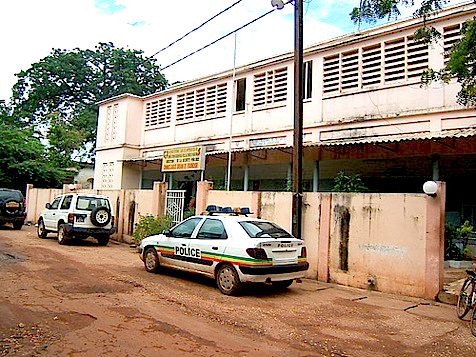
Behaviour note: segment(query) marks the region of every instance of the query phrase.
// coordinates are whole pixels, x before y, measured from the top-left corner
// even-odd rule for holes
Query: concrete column
[[[435,299],[443,286],[444,262],[444,241],[445,215],[446,189],[446,183],[442,182],[437,182],[438,186],[438,191],[436,196],[426,196],[426,221],[425,254],[425,289],[424,298]]]
[[[324,282],[329,282],[329,257],[330,235],[331,221],[332,197],[332,193],[322,193],[321,197],[320,214],[319,230],[318,253],[318,280]]]
[[[211,189],[213,189],[213,182],[207,181],[198,181],[197,184],[196,206],[196,215],[200,214],[205,211],[207,206],[208,200],[208,194]]]
[[[153,185],[153,202],[152,213],[154,216],[158,216],[162,217],[165,216],[166,201],[166,192],[168,187],[168,183],[166,182],[154,182]]]
[[[173,175],[171,171],[169,174],[168,172],[168,185],[169,189],[173,189]]]
[[[319,161],[315,161],[314,163],[313,172],[313,192],[318,192],[319,190]]]
[[[292,186],[292,163],[289,163],[288,166],[287,174],[287,178],[286,183],[287,181],[286,188],[287,192],[289,187],[290,189]],[[288,190],[291,191],[291,189]]]
[[[249,177],[249,167],[248,165],[244,165],[244,174],[243,185],[243,189],[244,191],[248,191]]]
[[[440,160],[440,156],[438,155],[432,155],[431,157],[432,175],[432,180],[434,181],[438,181],[439,179],[439,172]]]

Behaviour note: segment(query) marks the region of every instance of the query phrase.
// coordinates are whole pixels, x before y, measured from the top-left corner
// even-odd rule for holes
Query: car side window
[[[59,197],[55,198],[55,199],[51,205],[50,209],[58,209],[58,207],[62,197]]]
[[[220,220],[214,219],[207,219],[200,228],[198,233],[197,238],[204,239],[227,239],[227,234],[225,228],[223,224]]]
[[[186,237],[184,238],[191,237],[191,236],[194,230],[198,224],[202,219],[203,218],[197,217],[196,218],[192,218],[185,221],[174,228],[172,229],[171,234],[172,237]]]
[[[72,195],[68,195],[67,197],[66,195],[61,204],[60,210],[61,209],[68,209],[70,208],[73,196]]]

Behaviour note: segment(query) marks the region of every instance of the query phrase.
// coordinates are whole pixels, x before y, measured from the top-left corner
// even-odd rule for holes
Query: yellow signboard
[[[164,156],[162,162],[162,172],[171,171],[178,171],[201,170],[205,170],[205,153],[202,146],[195,146],[193,147],[186,147],[168,150],[164,150]]]

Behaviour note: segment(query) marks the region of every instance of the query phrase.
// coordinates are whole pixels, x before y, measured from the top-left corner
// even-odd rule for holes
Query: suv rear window
[[[20,191],[10,190],[0,190],[0,202],[2,202],[6,200],[7,199],[14,199],[20,201],[24,200],[23,199],[23,197]]]
[[[108,199],[95,197],[80,196],[77,200],[76,207],[79,210],[84,210],[91,211],[98,207],[102,206],[107,208],[110,209],[109,203]]]

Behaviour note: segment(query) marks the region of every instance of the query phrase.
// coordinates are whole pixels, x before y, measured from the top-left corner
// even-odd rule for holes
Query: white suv
[[[97,239],[99,245],[107,245],[110,235],[114,233],[114,218],[111,213],[111,205],[109,197],[100,195],[77,193],[69,193],[58,196],[52,203],[46,203],[46,208],[40,215],[38,222],[38,237],[45,238],[49,232],[57,232],[59,244],[64,244],[70,238],[85,238],[92,236]]]

